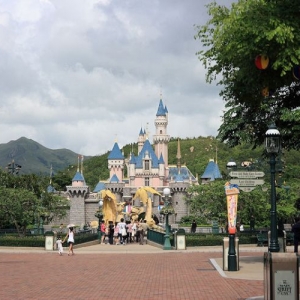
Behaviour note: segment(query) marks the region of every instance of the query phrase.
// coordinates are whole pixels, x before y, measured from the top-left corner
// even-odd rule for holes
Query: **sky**
[[[136,142],[141,128],[148,129],[150,142],[155,131],[154,120],[161,97],[169,112],[168,135],[178,138],[216,136],[224,109],[224,102],[219,95],[220,88],[216,83],[208,84],[205,80],[206,71],[195,53],[202,49],[200,40],[193,39],[196,32],[195,25],[203,25],[208,19],[206,4],[212,1],[204,0],[45,0],[0,0],[0,143],[4,143],[24,137],[31,139],[50,149],[59,149],[66,148],[83,155],[100,155],[112,149],[116,140],[121,148],[125,145]],[[222,4],[231,3],[231,0],[221,0]]]

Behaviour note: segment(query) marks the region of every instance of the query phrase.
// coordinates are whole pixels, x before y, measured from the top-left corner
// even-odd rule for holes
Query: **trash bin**
[[[45,235],[45,250],[48,251],[52,251],[54,250],[54,246],[56,241],[56,234],[52,231],[46,231],[44,235]]]
[[[212,223],[212,233],[214,234],[218,234],[219,232],[219,227],[218,220],[213,220]]]
[[[278,230],[278,240],[279,248],[279,252],[286,252],[286,231],[284,230]],[[268,247],[270,243],[271,234],[271,231],[268,231]]]
[[[224,271],[228,271],[228,262],[229,244],[229,237],[224,237],[223,240],[223,269]],[[236,260],[237,270],[239,270],[239,238],[237,237],[235,237],[235,244]]]
[[[298,257],[296,253],[284,253],[264,252],[264,300],[278,300],[283,299],[294,300],[299,299],[299,278]]]
[[[175,232],[174,233],[174,245],[177,251],[178,250],[186,250],[186,237],[185,230],[183,229],[179,229]]]

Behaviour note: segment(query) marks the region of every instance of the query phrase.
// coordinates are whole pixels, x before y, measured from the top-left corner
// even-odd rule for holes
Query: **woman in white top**
[[[73,250],[74,238],[74,234],[73,227],[71,227],[70,226],[69,231],[63,242],[65,242],[66,238],[69,245],[69,249],[68,256],[72,253],[73,256],[74,254]]]

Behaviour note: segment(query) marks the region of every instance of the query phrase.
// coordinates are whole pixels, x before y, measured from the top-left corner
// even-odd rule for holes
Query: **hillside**
[[[11,141],[5,144],[0,144],[0,167],[5,169],[9,163],[11,163],[14,158],[15,163],[22,166],[20,174],[28,174],[32,173],[39,174],[49,174],[51,165],[52,165],[54,171],[62,170],[66,168],[70,165],[77,164],[78,155],[70,150],[66,149],[59,149],[55,150],[49,149],[34,141],[21,136],[18,140]]]
[[[218,164],[221,172],[225,178],[227,173],[226,166],[228,162],[232,159],[238,164],[244,161],[250,161],[254,162],[263,160],[263,169],[268,177],[269,170],[268,159],[263,158],[264,148],[260,147],[253,149],[251,145],[240,145],[231,149],[225,144],[220,142],[213,137],[199,137],[197,138],[188,138],[180,140],[181,157],[181,163],[186,164],[193,174],[201,177],[210,159],[214,159]],[[87,183],[91,188],[95,187],[99,180],[107,180],[109,176],[107,165],[108,152],[100,156],[95,156],[84,162],[84,176]],[[300,151],[291,150],[291,151],[285,153],[283,159],[285,162],[285,173],[282,178],[289,183],[292,181],[300,179],[300,167],[298,162],[300,161]],[[176,153],[177,155],[178,142],[177,138],[171,138],[169,145],[169,164],[177,164]],[[127,159],[132,148],[136,155],[137,153],[137,144],[127,144],[122,150]],[[74,176],[76,170],[73,169],[72,173],[68,173],[71,177]]]
[[[23,137],[15,141],[11,141],[6,144],[0,144],[0,167],[5,168],[14,159],[16,163],[22,166],[20,174],[31,174],[29,173],[49,175],[51,164],[55,174],[59,172],[61,176],[66,176],[68,185],[71,178],[75,175],[77,167],[78,154],[66,149],[59,149],[55,150],[49,149],[30,139]],[[263,159],[263,147],[252,149],[251,145],[240,145],[231,149],[225,144],[220,142],[213,137],[198,137],[196,138],[188,138],[180,140],[181,159],[181,164],[186,164],[193,174],[201,177],[210,159],[217,160],[221,173],[226,177],[226,165],[228,161],[232,159],[239,163],[246,161],[255,161]],[[85,157],[83,169],[84,176],[87,184],[93,189],[100,180],[109,180],[109,173],[107,163],[108,152],[102,155],[91,157]],[[300,151],[292,150],[285,153],[283,157],[285,167],[284,172],[283,179],[289,184],[294,181],[300,180]],[[169,164],[177,164],[177,157],[178,142],[177,138],[171,138],[169,145]],[[131,150],[137,155],[137,144],[127,144],[122,149],[126,158],[128,158]],[[267,176],[269,172],[268,159],[264,159],[264,170]]]

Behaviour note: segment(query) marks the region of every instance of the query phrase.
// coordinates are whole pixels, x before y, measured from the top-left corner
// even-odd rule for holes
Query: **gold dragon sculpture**
[[[105,224],[108,224],[109,221],[113,221],[113,223],[115,223],[117,219],[117,203],[115,194],[113,194],[110,190],[106,189],[107,190],[101,190],[97,195],[97,199],[102,199],[103,201],[103,205],[102,210],[103,214],[103,218],[105,222]]]
[[[160,195],[160,196],[162,195],[153,188],[146,186],[142,187],[137,190],[135,195],[132,200],[139,199],[140,199],[146,207],[145,218],[144,218],[149,226],[150,227],[155,229],[159,229],[160,227],[156,225],[156,224],[152,217],[152,202],[150,197],[148,197],[148,193]],[[145,210],[143,208],[133,207],[131,212],[135,212],[135,210],[137,210],[139,214]],[[130,217],[134,219],[132,216]]]

